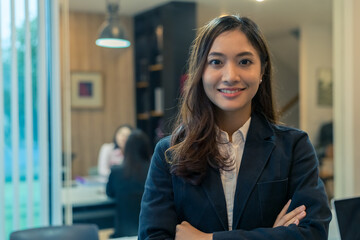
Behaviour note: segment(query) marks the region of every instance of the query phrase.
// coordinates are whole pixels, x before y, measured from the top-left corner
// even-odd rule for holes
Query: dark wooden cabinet
[[[137,127],[143,130],[147,133],[154,144],[161,138],[171,133],[173,121],[175,120],[177,113],[182,81],[186,78],[186,67],[191,43],[194,39],[196,31],[196,7],[195,3],[175,2],[171,2],[140,14],[136,15],[134,20],[135,36],[135,55],[136,101]]]

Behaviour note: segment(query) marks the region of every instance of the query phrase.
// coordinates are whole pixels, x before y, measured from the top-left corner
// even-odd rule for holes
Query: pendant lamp
[[[119,4],[115,3],[108,3],[107,8],[108,12],[106,21],[102,25],[100,28],[99,35],[98,39],[96,41],[96,45],[103,47],[112,48],[124,48],[129,47],[131,43],[126,37],[125,31],[124,27],[120,24],[120,18],[118,13],[119,9]]]

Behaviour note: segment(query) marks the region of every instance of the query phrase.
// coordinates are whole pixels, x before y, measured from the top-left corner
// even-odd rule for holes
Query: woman
[[[113,165],[121,165],[123,161],[124,155],[123,157],[123,152],[127,139],[130,134],[132,130],[132,126],[124,124],[120,126],[116,129],[114,134],[112,143],[104,143],[101,147],[99,154],[98,161],[98,174],[105,177],[109,177],[110,169]]]
[[[133,130],[128,139],[125,146],[124,159],[122,166],[113,166],[107,183],[106,192],[108,196],[116,199],[116,206],[115,223],[114,227],[115,231],[112,237],[117,237],[132,236],[137,234],[141,199],[144,189],[144,185],[149,166],[149,163],[151,156],[150,142],[146,134],[140,130]]]
[[[276,116],[273,105],[271,85],[272,77],[272,66],[267,46],[263,36],[256,24],[249,19],[236,16],[223,16],[213,20],[201,29],[193,44],[189,64],[189,75],[176,128],[171,137],[165,138],[158,143],[154,153],[145,187],[140,216],[139,239],[315,239],[327,239],[328,224],[332,219],[323,185],[318,176],[318,162],[313,148],[306,133],[298,130],[276,125]]]

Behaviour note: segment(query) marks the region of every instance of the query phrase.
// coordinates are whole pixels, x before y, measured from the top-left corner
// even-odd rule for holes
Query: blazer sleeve
[[[165,159],[165,152],[168,147],[168,138],[167,138],[160,141],[155,148],[152,158],[145,186],[145,188],[141,204],[141,209],[139,219],[139,232],[138,234],[139,240],[146,239],[174,239],[176,225],[178,221],[174,201],[174,195],[172,185],[172,177],[169,171],[169,167]]]
[[[289,175],[289,195],[292,200],[291,204],[289,208],[289,212],[302,204],[306,205],[306,217],[302,220],[298,226],[293,224],[287,227],[265,228],[259,228],[249,231],[239,230],[215,232],[213,236],[213,240],[224,239],[241,239],[272,240],[279,239],[298,240],[302,239],[306,240],[310,239],[323,240],[327,239],[329,223],[331,219],[331,213],[323,184],[318,175],[318,161],[313,147],[308,138],[307,133],[297,131],[293,132],[292,139],[294,143],[292,146],[293,156],[292,163]]]

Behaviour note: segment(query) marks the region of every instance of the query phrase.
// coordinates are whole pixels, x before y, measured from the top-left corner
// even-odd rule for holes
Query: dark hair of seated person
[[[137,235],[139,216],[141,199],[144,190],[144,186],[151,156],[151,146],[147,135],[142,131],[138,129],[132,131],[126,143],[124,151],[124,161],[122,165],[112,167],[108,182],[106,188],[106,194],[110,197],[116,199],[116,209],[114,229],[114,233],[111,237],[116,237],[133,236]]]

